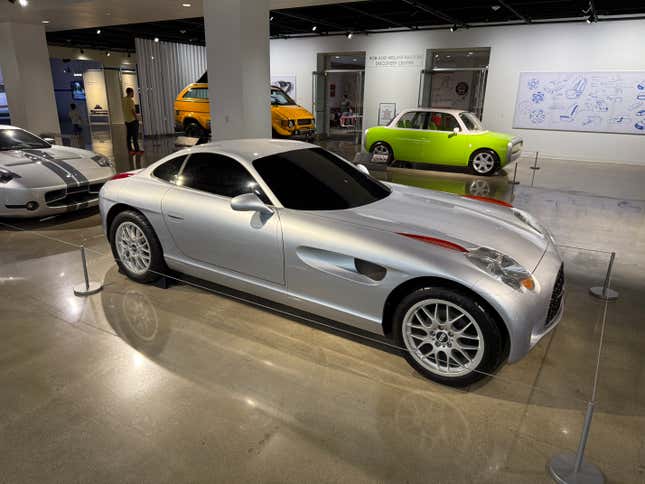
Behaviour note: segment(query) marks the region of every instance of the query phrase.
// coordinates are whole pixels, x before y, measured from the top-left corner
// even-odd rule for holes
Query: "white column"
[[[271,122],[269,88],[270,84],[269,41],[269,0],[203,0],[205,28],[212,135],[215,140],[246,138],[271,137]]]
[[[7,23],[0,23],[0,67],[2,71],[10,114],[11,124],[24,128],[37,134],[48,133],[59,135],[60,129],[54,92],[48,49],[45,36],[45,31],[42,25]]]

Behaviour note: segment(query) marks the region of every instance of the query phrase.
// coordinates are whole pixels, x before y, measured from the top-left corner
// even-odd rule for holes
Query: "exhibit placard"
[[[366,59],[366,67],[377,68],[392,68],[421,67],[425,57],[423,54],[391,54],[389,55],[368,55]]]
[[[645,134],[645,71],[624,71],[620,72],[520,72],[513,124],[513,128],[633,134]]]

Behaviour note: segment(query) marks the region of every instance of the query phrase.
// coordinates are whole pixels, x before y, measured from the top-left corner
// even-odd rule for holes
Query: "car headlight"
[[[296,125],[295,124],[294,120],[282,120],[281,123],[282,127],[285,128],[292,128]]]
[[[465,255],[472,263],[494,278],[516,290],[533,290],[536,285],[529,271],[524,268],[515,260],[493,249],[481,247],[470,251]]]
[[[112,167],[113,165],[111,160],[107,157],[103,155],[97,154],[96,155],[92,157],[92,160],[102,167]]]

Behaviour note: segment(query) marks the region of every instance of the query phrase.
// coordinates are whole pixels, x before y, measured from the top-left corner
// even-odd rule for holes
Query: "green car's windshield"
[[[271,90],[271,105],[296,105],[295,101],[291,98],[283,91],[279,89],[273,88]]]
[[[0,151],[14,150],[51,148],[50,144],[30,133],[21,129],[0,129]]]
[[[480,120],[472,113],[468,112],[463,112],[459,115],[466,128],[470,131],[480,131],[484,129],[482,125]]]

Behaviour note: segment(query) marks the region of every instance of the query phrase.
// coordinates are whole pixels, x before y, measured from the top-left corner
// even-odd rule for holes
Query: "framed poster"
[[[385,125],[389,124],[396,115],[396,103],[380,103],[378,113],[378,125]]]
[[[279,87],[289,96],[296,101],[296,74],[291,74],[289,75],[279,75],[271,76],[271,85]]]

